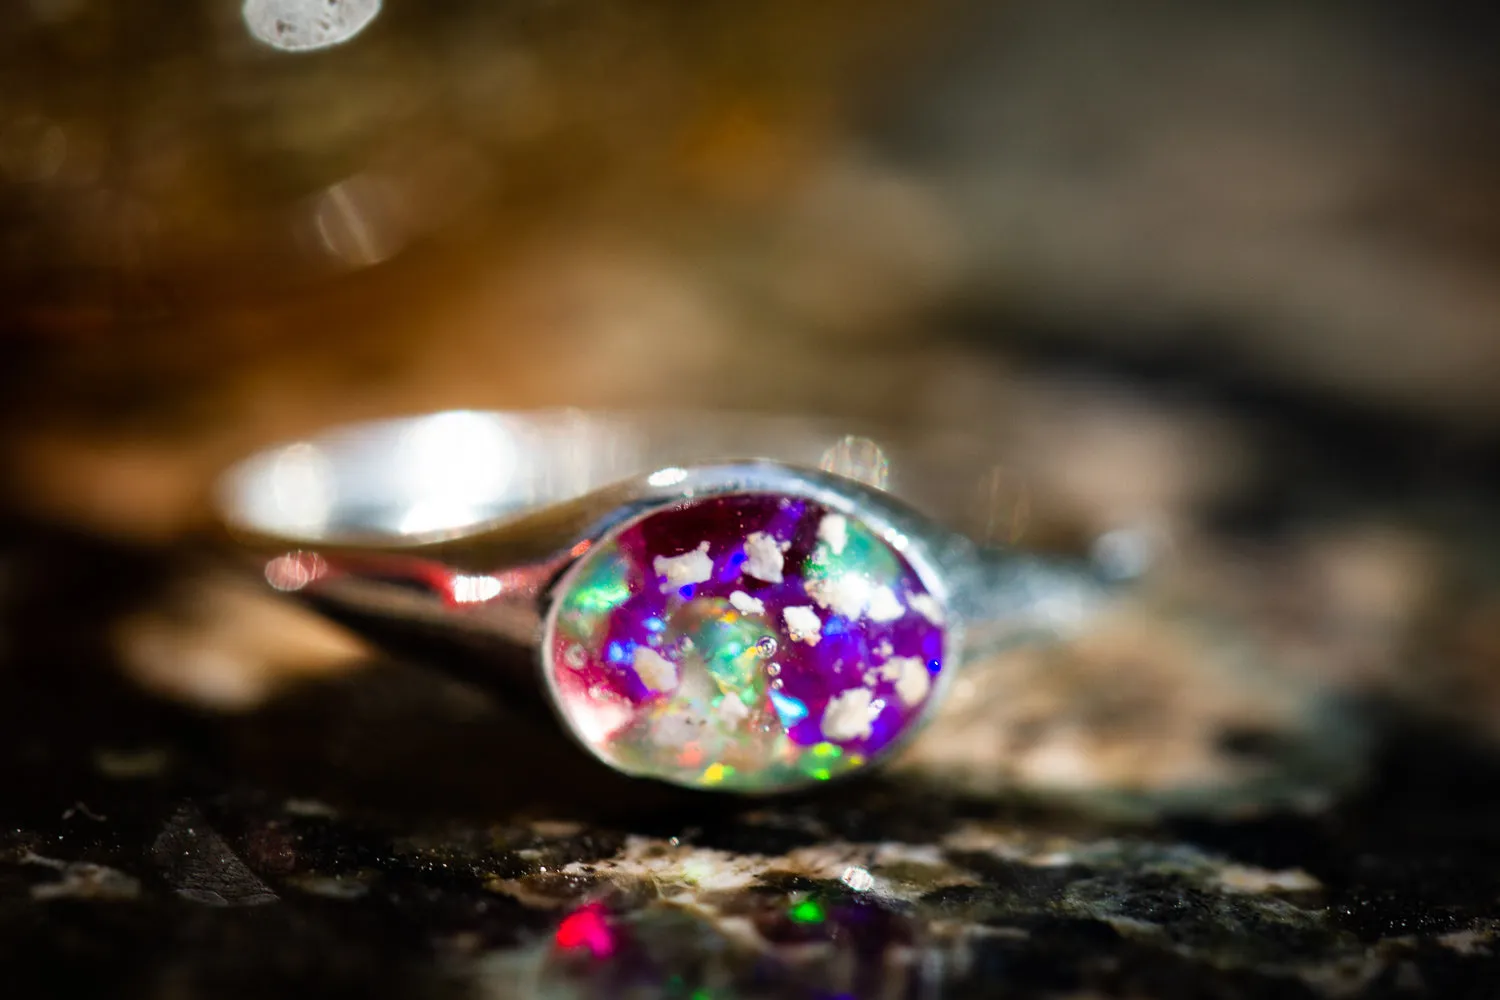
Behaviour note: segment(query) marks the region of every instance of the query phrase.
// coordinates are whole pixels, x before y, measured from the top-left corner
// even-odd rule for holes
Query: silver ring
[[[617,771],[689,787],[755,794],[780,792],[860,772],[889,758],[931,717],[962,664],[1025,638],[1068,632],[1089,622],[1110,588],[1095,569],[979,543],[944,524],[940,466],[955,464],[941,445],[850,436],[823,422],[744,417],[454,411],[346,427],[254,455],[224,474],[217,496],[225,526],[257,554],[267,582],[374,636],[390,638],[393,626],[490,648],[532,651],[525,669],[497,651],[478,677],[496,691],[541,693],[576,742]],[[980,463],[957,464],[978,477]]]

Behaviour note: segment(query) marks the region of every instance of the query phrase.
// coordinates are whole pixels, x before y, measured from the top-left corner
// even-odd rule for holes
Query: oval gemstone
[[[849,772],[872,761],[910,729],[923,712],[945,666],[942,609],[904,556],[862,522],[811,500],[779,494],[736,494],[688,501],[649,514],[589,550],[564,578],[546,637],[547,669],[562,716],[595,755],[624,772],[694,787],[768,793]]]

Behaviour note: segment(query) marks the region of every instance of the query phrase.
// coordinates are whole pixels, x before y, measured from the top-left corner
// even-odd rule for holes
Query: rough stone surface
[[[1495,838],[1500,767],[1475,751],[1423,734],[1390,746],[1373,787],[1315,815],[1281,812],[1243,820],[1162,819],[1146,824],[1111,822],[1081,812],[943,795],[888,777],[759,805],[607,778],[543,741],[544,728],[499,714],[413,670],[391,668],[246,718],[205,722],[102,680],[10,670],[0,675],[0,782],[6,818],[0,833],[0,971],[10,996],[104,995],[159,998],[291,996],[800,998],[855,997],[1485,997],[1500,987]],[[494,763],[529,749],[539,775],[497,794]]]
[[[752,802],[619,777],[563,737],[551,717],[501,705],[419,669],[374,661],[348,673],[308,672],[250,712],[206,715],[205,701],[152,695],[118,669],[119,625],[152,608],[203,647],[252,651],[241,603],[217,604],[212,578],[191,575],[192,562],[0,521],[0,566],[27,585],[0,595],[0,977],[8,997],[79,995],[222,1000],[266,996],[804,998],[853,997],[1486,998],[1500,994],[1499,764],[1485,728],[1454,723],[1494,702],[1474,694],[1438,713],[1439,689],[1357,717],[1375,739],[1354,776],[1320,761],[1345,739],[1297,677],[1299,657],[1315,659],[1323,678],[1403,676],[1404,649],[1451,651],[1442,678],[1472,678],[1457,690],[1483,693],[1486,632],[1457,631],[1490,604],[1459,598],[1402,630],[1398,588],[1370,586],[1411,561],[1323,533],[1271,542],[1255,563],[1204,546],[1190,590],[1219,607],[1236,608],[1264,652],[1248,658],[1241,633],[1197,628],[1145,607],[1093,640],[958,679],[953,706],[893,769],[795,796]],[[1417,536],[1495,564],[1472,532]],[[170,612],[184,588],[205,603],[196,614]],[[1056,796],[1062,761],[1072,794]],[[666,558],[697,550],[690,538]]]

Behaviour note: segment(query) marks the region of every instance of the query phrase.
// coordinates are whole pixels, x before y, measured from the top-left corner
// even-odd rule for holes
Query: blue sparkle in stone
[[[680,587],[679,593],[684,600],[692,600],[695,590],[695,586],[691,584]]]
[[[607,657],[614,664],[628,664],[634,659],[635,643],[631,642],[621,642],[616,640],[610,642],[607,648]]]
[[[774,707],[784,726],[791,727],[807,717],[808,709],[800,700],[784,694],[778,690],[772,689],[769,694]]]
[[[661,633],[666,627],[664,621],[659,617],[653,616],[646,619],[643,624],[646,629],[653,633]]]

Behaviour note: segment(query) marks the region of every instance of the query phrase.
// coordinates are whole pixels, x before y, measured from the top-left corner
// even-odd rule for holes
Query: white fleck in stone
[[[586,662],[586,655],[584,650],[580,645],[574,644],[570,644],[564,651],[563,659],[566,666],[575,670],[584,668]]]
[[[929,692],[931,680],[929,672],[921,659],[914,657],[894,657],[881,666],[880,671],[882,678],[895,684],[896,692],[904,706],[909,707],[923,700]]]
[[[783,581],[783,573],[784,559],[783,550],[774,537],[764,532],[755,532],[746,537],[744,549],[747,558],[742,567],[742,573],[769,583],[779,583]]]
[[[712,560],[708,555],[709,543],[706,539],[695,549],[677,556],[670,557],[658,556],[653,560],[653,568],[658,575],[666,578],[661,588],[663,593],[685,586],[704,582],[712,578],[713,566]]]
[[[929,594],[922,593],[911,595],[908,601],[909,605],[934,625],[942,625],[944,621],[944,615],[941,607],[935,599]]]
[[[729,600],[731,605],[742,614],[764,614],[765,609],[763,601],[750,595],[743,591],[736,590],[730,594]]]
[[[896,595],[890,587],[882,585],[874,589],[870,597],[867,615],[876,622],[888,622],[897,620],[905,615],[905,609]]]
[[[666,659],[655,651],[645,646],[637,646],[633,658],[632,665],[643,684],[651,690],[660,692],[676,688],[678,681],[677,665]]]
[[[848,526],[846,517],[839,514],[828,514],[820,521],[818,529],[818,538],[828,545],[833,554],[838,555],[842,554],[847,543],[848,534],[847,530]]]
[[[732,695],[725,695],[715,710],[723,723],[728,727],[732,728],[750,715],[748,707],[738,698]]]
[[[882,639],[876,647],[874,651],[878,656],[885,657],[891,656],[894,648],[889,639]]]
[[[816,612],[809,606],[792,606],[784,609],[783,616],[787,627],[793,639],[806,642],[810,645],[817,645],[821,639],[822,623]]]
[[[805,583],[805,590],[819,606],[851,620],[856,620],[863,614],[871,592],[869,581],[858,574],[845,573],[837,576],[812,580]]]
[[[821,724],[821,730],[825,738],[831,741],[840,742],[869,738],[872,733],[872,721],[879,711],[872,707],[872,692],[865,687],[849,688],[833,697],[827,704]]]

